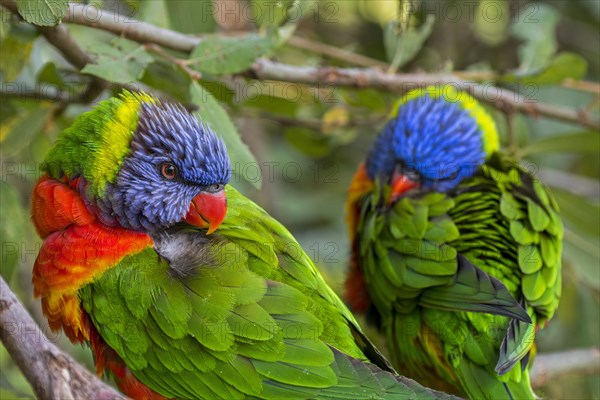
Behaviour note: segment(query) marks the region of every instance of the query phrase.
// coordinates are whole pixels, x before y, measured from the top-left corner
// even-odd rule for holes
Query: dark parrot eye
[[[168,162],[166,163],[161,164],[160,169],[161,174],[166,178],[170,180],[174,179],[177,175],[177,169],[175,165],[171,163]]]
[[[423,178],[421,174],[416,171],[411,169],[407,169],[406,171],[405,169],[405,176],[407,176],[409,180],[410,180],[413,182],[418,182],[418,183],[422,182]]]
[[[223,184],[215,184],[208,186],[206,189],[206,191],[212,193],[216,193],[222,190],[224,186]]]

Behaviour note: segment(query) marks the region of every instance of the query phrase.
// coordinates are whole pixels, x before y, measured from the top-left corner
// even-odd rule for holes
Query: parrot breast
[[[34,294],[38,297],[42,297],[42,308],[49,321],[50,328],[55,331],[61,328],[74,343],[89,339],[89,330],[76,292],[106,270],[118,264],[121,259],[153,245],[152,239],[147,234],[102,225],[87,208],[83,200],[75,189],[80,182],[78,178],[70,182],[56,180],[44,175],[34,189],[32,199],[33,221],[40,235],[45,239],[34,265],[33,276]]]

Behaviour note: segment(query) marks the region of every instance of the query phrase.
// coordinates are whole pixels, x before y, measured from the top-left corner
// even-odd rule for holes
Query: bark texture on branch
[[[324,85],[360,88],[374,88],[386,91],[403,93],[411,89],[432,85],[449,85],[459,90],[467,91],[479,100],[493,104],[499,108],[507,110],[512,110],[536,116],[543,116],[567,122],[576,123],[594,129],[600,129],[600,122],[591,120],[585,112],[542,103],[535,99],[492,85],[464,81],[451,74],[389,74],[377,69],[293,66],[259,58],[252,67],[252,71],[258,79],[301,83],[311,85]]]
[[[30,383],[37,397],[43,399],[68,399],[125,400],[124,396],[103,382],[97,377],[51,343],[15,296],[1,276],[0,278],[0,339],[13,359]]]

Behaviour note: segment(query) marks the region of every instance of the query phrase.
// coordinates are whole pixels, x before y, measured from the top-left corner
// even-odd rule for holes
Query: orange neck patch
[[[345,284],[345,297],[354,312],[361,313],[365,313],[370,305],[370,300],[363,273],[360,267],[360,260],[356,235],[357,226],[361,210],[357,202],[366,194],[373,190],[374,186],[372,180],[368,177],[364,163],[362,163],[355,174],[349,188],[349,191],[345,206],[346,218],[352,250],[349,269]]]
[[[350,241],[354,241],[356,231],[356,227],[360,213],[360,209],[357,203],[363,196],[373,190],[374,184],[372,180],[368,177],[364,163],[361,163],[351,182],[348,192],[348,196],[345,205],[346,221],[349,229]]]
[[[83,200],[75,190],[77,179],[71,182],[59,181],[44,175],[34,189],[32,197],[32,218],[38,232],[44,241],[33,268],[34,295],[42,297],[42,307],[52,330],[56,331],[62,328],[73,343],[89,339],[89,326],[77,295],[77,291],[107,270],[115,266],[126,256],[134,254],[153,245],[152,239],[146,234],[129,230],[104,226],[86,208]]]

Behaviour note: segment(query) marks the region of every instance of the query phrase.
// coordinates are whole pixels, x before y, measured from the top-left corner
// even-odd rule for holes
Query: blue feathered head
[[[137,125],[113,182],[108,182],[104,191],[93,202],[100,220],[108,225],[143,231],[151,232],[166,228],[180,221],[185,221],[196,226],[209,228],[209,234],[224,220],[226,209],[224,186],[230,180],[230,162],[223,142],[205,125],[200,122],[181,105],[151,99],[151,101],[142,101],[137,110]]]
[[[370,179],[382,178],[388,183],[395,174],[400,174],[428,189],[444,192],[452,189],[462,180],[473,175],[477,168],[482,165],[486,158],[498,148],[498,137],[494,122],[484,109],[468,94],[454,90],[450,87],[430,88],[410,92],[400,100],[395,116],[388,122],[372,147],[366,162],[366,170]]]

